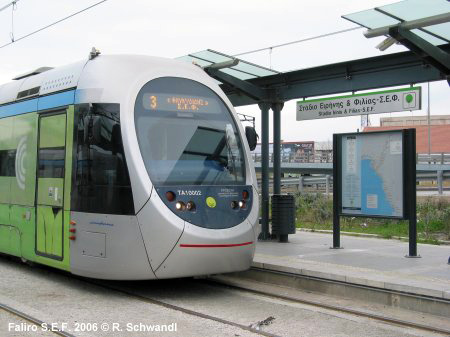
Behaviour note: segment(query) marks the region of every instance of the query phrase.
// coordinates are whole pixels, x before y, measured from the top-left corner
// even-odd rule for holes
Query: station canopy
[[[286,101],[296,99],[395,86],[443,80],[450,81],[450,2],[446,0],[406,0],[397,3],[343,16],[347,20],[367,28],[366,37],[387,36],[378,49],[384,50],[396,42],[403,44],[409,51],[347,61],[281,73],[210,49],[184,56],[177,59],[196,64],[204,69],[207,74],[220,83],[222,89],[235,107],[257,104],[261,111],[262,172],[261,177],[261,219],[262,231],[259,237],[264,240],[270,238],[269,229],[269,109],[273,109],[273,133],[274,151],[273,168],[274,194],[281,193],[281,162],[280,158],[281,130],[281,111]]]
[[[405,0],[399,2],[358,12],[342,16],[345,19],[371,30],[389,26],[394,26],[406,22],[418,20],[424,20],[441,15],[445,15],[450,13],[450,2],[447,0]],[[450,42],[450,21],[419,28],[413,29],[411,31],[425,40],[434,45],[442,45]]]
[[[222,69],[223,72],[241,80],[248,80],[273,75],[280,74],[280,72],[276,71],[239,59],[239,63],[234,66]],[[213,64],[234,61],[237,58],[209,49],[202,51],[177,58],[177,59],[197,64],[202,67],[207,67]]]
[[[270,102],[284,102],[295,99],[403,85],[440,80],[447,80],[450,84],[450,0],[405,0],[395,3],[342,16],[346,19],[368,29],[364,34],[368,38],[380,36],[387,36],[385,40],[376,47],[383,51],[396,42],[403,45],[410,51],[341,62],[310,68],[294,70],[282,73],[211,49],[188,54],[177,59],[198,65],[215,80],[221,83],[221,87],[234,106],[240,106]],[[424,67],[425,63],[433,67]]]

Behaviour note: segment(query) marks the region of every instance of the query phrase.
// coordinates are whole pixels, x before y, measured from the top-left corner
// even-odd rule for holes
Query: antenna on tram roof
[[[95,58],[101,54],[100,50],[96,49],[98,48],[92,47],[91,51],[90,52],[88,57],[90,61],[91,60]]]

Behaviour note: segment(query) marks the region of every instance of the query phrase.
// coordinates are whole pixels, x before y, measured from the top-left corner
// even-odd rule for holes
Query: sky
[[[142,0],[108,0],[92,9],[27,38],[0,49],[0,83],[8,82],[15,76],[42,66],[56,67],[87,58],[89,52],[94,45],[104,54],[140,54],[172,58],[207,49],[212,49],[231,55],[357,26],[340,17],[343,15],[392,3],[396,0],[316,0],[312,1],[294,0],[230,0],[226,1],[196,0],[187,1],[177,0],[154,1]],[[241,56],[246,60],[282,72],[407,50],[396,44],[383,53],[374,48],[383,38],[365,39],[362,29],[354,31],[312,41],[274,49],[271,54],[267,51]],[[19,0],[13,13],[11,7],[0,13],[0,46],[11,42],[11,32],[16,39],[95,3],[100,0]],[[331,139],[333,133],[354,132],[360,127],[360,116],[309,121],[295,121],[295,100],[286,103],[282,112],[282,125],[281,138],[286,141],[326,141]],[[444,81],[430,83],[430,111],[432,115],[449,114],[449,85]],[[423,110],[411,112],[371,115],[371,125],[378,125],[380,117],[422,115],[427,114],[427,83],[423,85]],[[256,105],[236,108],[238,112],[255,116],[257,131],[260,132],[260,111]],[[0,0],[1,8],[12,0]]]

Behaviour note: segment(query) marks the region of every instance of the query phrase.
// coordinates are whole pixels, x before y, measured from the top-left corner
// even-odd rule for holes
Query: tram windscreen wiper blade
[[[226,129],[225,136],[224,134],[228,156],[228,162],[230,165],[231,162],[231,169],[229,164],[228,167],[227,168],[231,175],[236,175],[236,167],[235,158],[233,154],[233,149],[232,147],[233,145],[230,140],[234,140],[235,143],[235,135],[232,126],[229,124],[227,124]],[[234,143],[234,147],[237,147],[236,143],[235,145]]]

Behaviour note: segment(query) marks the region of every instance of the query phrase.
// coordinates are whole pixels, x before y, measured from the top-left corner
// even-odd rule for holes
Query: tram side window
[[[15,167],[16,151],[14,150],[0,150],[0,176],[6,176],[13,177],[16,175],[15,172]]]
[[[75,110],[75,124],[74,145],[75,157],[73,170],[72,197],[72,209],[76,211],[109,214],[122,214],[129,215],[134,214],[134,206],[129,176],[123,147],[120,123],[119,104],[93,104],[91,105],[78,105]]]
[[[39,169],[38,178],[64,178],[65,155],[65,151],[64,146],[60,148],[44,148],[39,150]]]

